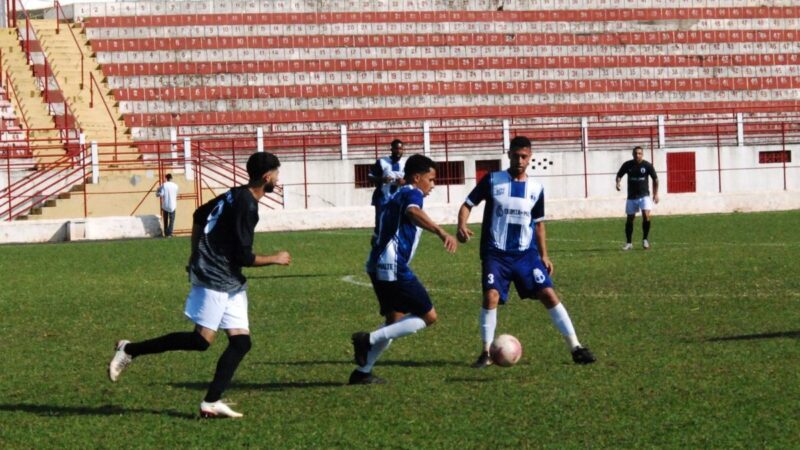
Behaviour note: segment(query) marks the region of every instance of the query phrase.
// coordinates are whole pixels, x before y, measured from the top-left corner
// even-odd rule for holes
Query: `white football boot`
[[[201,402],[200,407],[200,415],[204,418],[239,418],[243,417],[243,414],[234,411],[230,408],[228,403],[223,402],[221,399],[215,402]]]
[[[623,251],[627,251],[632,249],[633,247],[634,246],[630,243],[626,243],[622,248]]]
[[[126,353],[125,354],[124,347],[131,341],[125,340],[119,340],[116,345],[116,352],[109,364],[108,369],[108,373],[109,379],[113,382],[117,381],[122,371],[129,366],[132,361],[132,357]]]
[[[646,239],[645,238],[642,242],[643,249],[648,250],[650,249],[650,244],[648,240]]]

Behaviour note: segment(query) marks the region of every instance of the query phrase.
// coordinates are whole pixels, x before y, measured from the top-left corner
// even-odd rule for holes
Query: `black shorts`
[[[375,274],[369,273],[374,290],[380,306],[380,315],[385,316],[391,312],[396,312],[409,313],[419,317],[423,316],[433,309],[433,305],[426,289],[416,278],[409,280],[387,281],[378,280]]]

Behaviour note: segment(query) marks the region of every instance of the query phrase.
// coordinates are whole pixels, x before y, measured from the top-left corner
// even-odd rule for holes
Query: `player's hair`
[[[635,156],[636,151],[640,149],[643,151],[644,151],[642,146],[636,145],[632,150],[632,154],[634,154]]]
[[[437,164],[430,158],[420,154],[415,154],[408,158],[404,167],[404,178],[407,183],[412,183],[414,174],[424,174],[428,172],[432,169],[436,169]]]
[[[524,136],[517,136],[510,141],[509,151],[513,151],[522,148],[531,148],[531,143],[530,139]]]
[[[397,149],[405,143],[399,139],[394,139],[391,143],[391,148],[393,149]]]
[[[170,174],[166,174],[165,177],[167,181],[171,181],[172,179],[172,175]]]
[[[250,182],[257,181],[266,173],[281,166],[279,160],[274,154],[267,152],[258,152],[251,155],[248,159],[246,166],[250,181]]]

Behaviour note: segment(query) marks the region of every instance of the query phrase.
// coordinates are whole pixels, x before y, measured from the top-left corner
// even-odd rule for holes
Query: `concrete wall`
[[[645,158],[654,164],[659,176],[661,195],[667,197],[667,154],[673,152],[695,152],[697,194],[720,194],[720,178],[722,193],[745,193],[757,191],[779,191],[784,189],[783,164],[758,164],[758,151],[781,151],[781,146],[746,147],[721,147],[718,152],[715,147],[693,148],[670,148],[645,151]],[[586,156],[586,177],[584,177],[584,154],[579,151],[538,152],[534,143],[534,157],[529,174],[540,179],[544,183],[547,200],[613,197],[618,196],[624,198],[624,192],[616,193],[614,180],[620,165],[631,157],[630,149],[620,150],[590,150]],[[309,208],[345,208],[369,205],[373,188],[355,189],[355,164],[372,164],[374,159],[353,159],[344,161],[315,161],[305,164],[294,161],[282,162],[280,181],[285,187],[285,210],[304,209],[307,198]],[[508,166],[506,155],[499,153],[488,154],[450,157],[449,161],[464,161],[465,181],[464,185],[437,186],[430,196],[429,203],[450,203],[462,201],[475,184],[475,160],[499,159],[503,168]],[[800,190],[800,165],[796,162],[800,154],[800,144],[786,146],[786,151],[792,151],[795,162],[786,166],[786,190]],[[444,155],[434,156],[436,161],[444,161]],[[406,155],[420,150],[411,148]]]

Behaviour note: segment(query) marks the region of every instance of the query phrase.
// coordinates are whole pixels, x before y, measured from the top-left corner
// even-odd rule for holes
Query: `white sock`
[[[383,352],[390,346],[393,341],[392,339],[388,339],[374,344],[368,353],[367,358],[367,362],[365,366],[361,367],[357,367],[356,370],[365,373],[370,373],[374,365]]]
[[[488,351],[494,339],[497,321],[497,308],[489,310],[484,308],[481,308],[479,319],[482,340],[484,344],[484,350]]]
[[[560,303],[548,311],[555,326],[564,337],[566,343],[569,347],[570,351],[577,347],[581,347],[577,337],[572,323],[568,313],[562,303]]]
[[[427,326],[423,319],[413,315],[406,315],[405,317],[390,325],[381,328],[370,333],[370,344],[373,346],[382,342],[398,338],[413,334]]]

